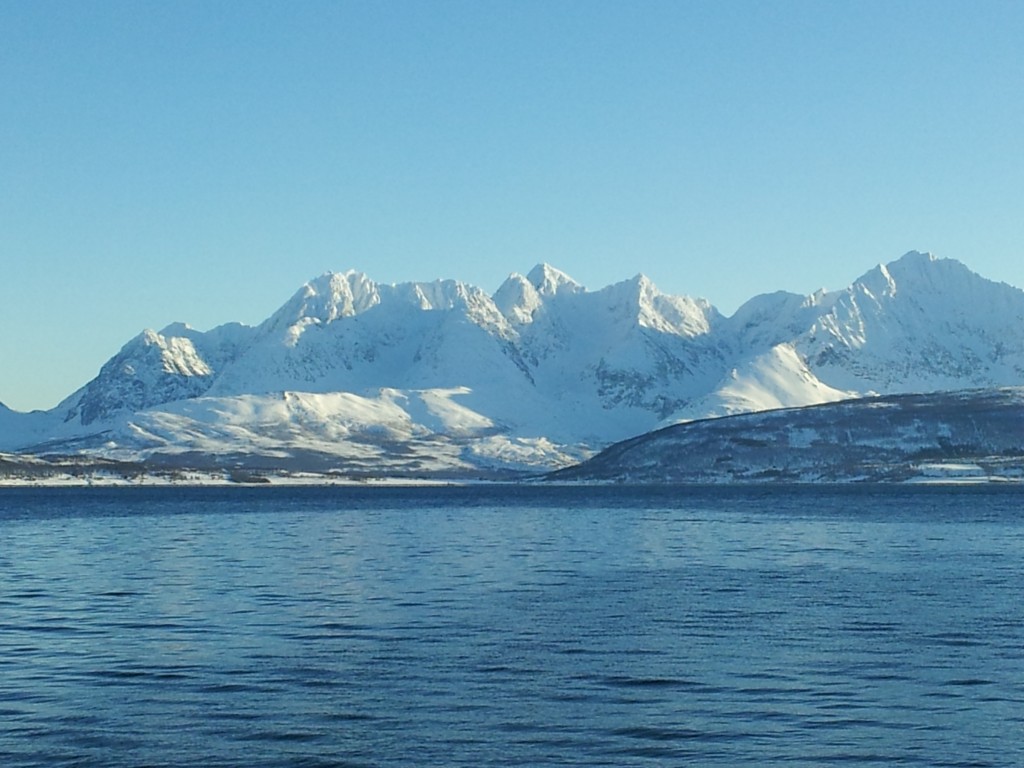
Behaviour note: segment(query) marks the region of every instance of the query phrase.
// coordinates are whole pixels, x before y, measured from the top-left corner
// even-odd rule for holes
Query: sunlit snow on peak
[[[554,296],[560,293],[577,293],[584,290],[583,286],[578,283],[565,273],[543,262],[534,267],[527,275],[527,279],[542,296]]]

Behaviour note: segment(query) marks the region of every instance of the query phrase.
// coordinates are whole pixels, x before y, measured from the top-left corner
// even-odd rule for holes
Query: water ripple
[[[608,490],[608,504],[594,490],[466,489],[194,491],[17,493],[16,513],[0,510],[0,762],[5,768],[159,767],[490,766],[791,765],[1006,767],[1024,765],[1024,613],[1017,578],[1024,570],[1024,525],[1008,492],[902,493],[891,499],[870,489],[810,491],[686,489],[675,493]]]

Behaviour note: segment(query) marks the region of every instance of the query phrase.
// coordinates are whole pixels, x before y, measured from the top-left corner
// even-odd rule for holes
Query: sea
[[[569,487],[480,485],[458,487],[0,488],[0,766],[207,767],[396,766],[1024,766],[1024,489],[1009,486]]]

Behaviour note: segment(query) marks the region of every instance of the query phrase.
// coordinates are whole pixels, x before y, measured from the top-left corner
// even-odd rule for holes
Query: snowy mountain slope
[[[942,479],[996,479],[1024,481],[1024,387],[868,398],[810,407],[755,413],[679,424],[614,445],[580,465],[557,472],[550,478],[563,481],[662,484],[702,482],[829,481],[900,481]]]
[[[829,308],[794,344],[821,380],[836,388],[864,392],[912,392],[1019,383],[1024,381],[1024,296],[1019,289],[980,278],[958,262],[913,252],[894,262],[878,266],[855,282],[851,287],[830,297]]]
[[[0,450],[83,452],[114,457],[235,456],[238,461],[315,459],[317,466],[364,460],[411,471],[402,454],[434,455],[437,472],[558,467],[616,441],[678,421],[827,402],[869,394],[1018,385],[1024,382],[1024,291],[981,278],[957,262],[914,253],[870,271],[845,290],[802,296],[782,292],[755,297],[727,319],[705,300],[664,295],[643,275],[591,292],[548,264],[509,277],[493,295],[455,280],[383,285],[358,272],[328,273],[306,284],[256,328],[231,323],[202,333],[180,323],[138,335],[101,368],[99,375],[47,414],[16,414],[0,408]]]
[[[523,438],[514,436],[458,402],[467,392],[461,389],[417,391],[386,389],[363,396],[345,392],[319,393],[292,392],[184,399],[109,420],[102,432],[90,432],[68,422],[51,432],[49,441],[33,447],[33,453],[46,456],[77,455],[128,462],[146,461],[165,466],[174,465],[208,469],[274,469],[295,472],[339,473],[350,476],[378,476],[451,478],[504,477],[510,472],[540,473],[554,466],[566,466],[587,456],[583,452],[560,448],[545,438]]]
[[[56,407],[65,421],[77,421],[85,426],[114,417],[118,413],[129,412],[168,402],[199,396],[207,391],[219,370],[236,357],[254,335],[254,329],[238,324],[228,324],[201,334],[183,323],[176,323],[159,332],[147,329],[130,341],[102,367],[97,377]]]
[[[693,392],[704,389],[725,372],[726,362],[719,342],[711,334],[722,318],[707,301],[663,295],[644,275],[592,292],[586,291],[558,271],[541,264],[526,277],[512,274],[496,295],[508,321],[516,327],[518,346],[537,388],[552,398],[561,412],[573,413],[581,423],[621,422],[602,436],[627,433],[644,423],[647,429],[685,404]]]
[[[507,342],[510,337],[506,322],[483,291],[453,281],[380,287],[359,275],[360,286],[368,291],[352,303],[344,291],[337,293],[338,275],[327,275],[307,285],[286,306],[258,328],[256,338],[213,383],[209,393],[218,396],[289,390],[316,391],[360,391],[384,386],[398,388],[424,388],[471,385],[477,378],[508,380],[522,373]],[[476,368],[465,365],[469,361],[478,361]],[[349,272],[348,280],[358,277]]]
[[[709,394],[691,401],[685,408],[674,414],[673,421],[684,421],[790,407],[797,407],[849,399],[857,396],[857,392],[837,390],[821,382],[810,370],[792,344],[780,343],[763,352],[739,360],[724,379],[716,384]]]
[[[882,393],[906,393],[1017,385],[1024,382],[1024,292],[1015,287],[987,280],[956,261],[912,251],[896,261],[874,268],[845,289],[803,297],[783,292],[758,296],[743,305],[723,326],[738,363],[706,396],[687,405],[671,421],[833,401],[841,398]]]
[[[24,413],[11,410],[4,404],[0,402],[0,450],[10,450],[36,443],[45,438],[53,429],[59,421],[52,412],[44,412],[36,411],[29,413]]]
[[[553,268],[542,264],[525,277],[512,275],[494,297],[457,281],[379,286],[360,273],[328,274],[306,285],[256,329],[220,328],[205,336],[179,324],[159,333],[145,331],[102,368],[100,375],[64,405],[64,419],[88,427],[98,421],[184,399],[292,392],[370,392],[383,388],[404,390],[461,389],[465,405],[510,434],[597,445],[648,429],[686,402],[686,389],[694,382],[711,382],[725,373],[724,356],[708,332],[721,318],[707,302],[664,296],[643,276],[590,293]]]

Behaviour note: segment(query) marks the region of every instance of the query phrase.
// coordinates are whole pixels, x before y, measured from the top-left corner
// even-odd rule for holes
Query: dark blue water
[[[1024,766],[1024,493],[1010,489],[514,489],[235,489],[3,490],[0,494],[0,766],[656,766]]]

